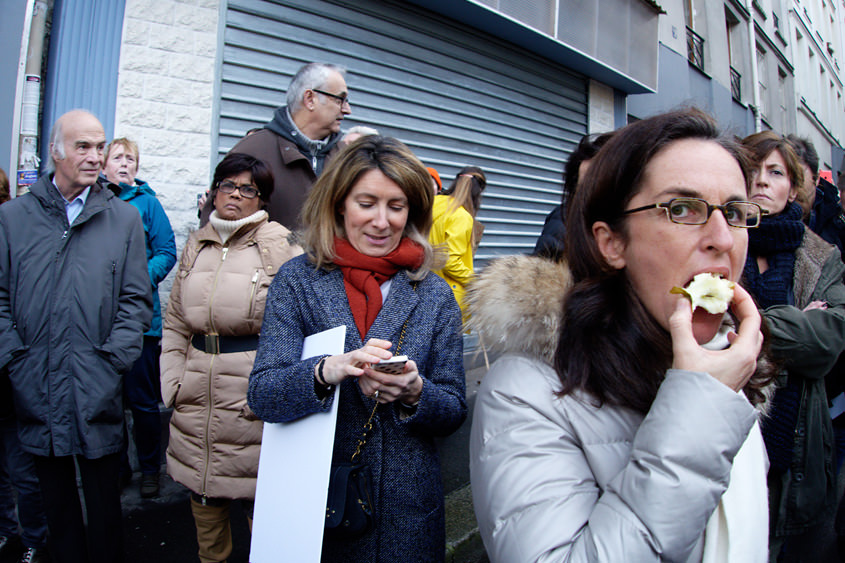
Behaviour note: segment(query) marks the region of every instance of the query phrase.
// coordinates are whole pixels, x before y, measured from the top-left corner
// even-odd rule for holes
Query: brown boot
[[[196,526],[199,549],[198,555],[201,563],[225,563],[233,549],[232,537],[229,516],[230,501],[226,499],[205,499],[206,503],[202,504],[202,497],[191,494],[191,506]]]

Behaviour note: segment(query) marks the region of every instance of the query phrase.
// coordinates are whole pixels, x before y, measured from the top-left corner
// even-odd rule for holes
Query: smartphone
[[[372,364],[371,367],[374,370],[395,375],[403,374],[404,367],[408,360],[407,356],[395,356],[390,359],[383,360],[376,364]]]

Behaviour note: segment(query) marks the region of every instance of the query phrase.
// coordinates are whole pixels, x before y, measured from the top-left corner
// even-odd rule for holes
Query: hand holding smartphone
[[[395,356],[387,360],[383,360],[376,364],[371,365],[372,369],[380,372],[395,375],[399,375],[403,373],[404,367],[408,360],[407,356],[401,355],[403,356]]]

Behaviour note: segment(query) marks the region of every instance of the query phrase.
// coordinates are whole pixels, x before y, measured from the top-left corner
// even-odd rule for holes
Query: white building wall
[[[589,83],[588,98],[588,134],[609,132],[616,129],[614,111],[614,89],[604,84],[591,79]]]
[[[167,213],[176,234],[177,250],[180,254],[189,233],[197,227],[197,194],[208,189],[210,175],[213,98],[218,37],[219,0],[126,0],[126,4],[119,72],[115,126],[115,137],[126,136],[138,143],[140,154],[139,178],[148,182],[156,192]],[[162,297],[170,287],[168,282]]]
[[[691,0],[693,31],[704,38],[704,53],[705,73],[730,90],[730,57],[728,50],[727,29],[725,25],[725,11],[722,3],[705,0]],[[659,39],[662,44],[684,57],[687,57],[686,15],[684,5],[687,0],[661,0],[660,4],[667,13],[660,16]]]
[[[687,51],[683,0],[668,0],[660,2],[661,7],[667,12],[659,17],[659,42],[684,57],[687,57]]]

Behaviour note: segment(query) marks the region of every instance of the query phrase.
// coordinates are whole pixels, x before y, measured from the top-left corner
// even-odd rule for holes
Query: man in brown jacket
[[[300,228],[299,213],[310,187],[322,171],[325,163],[339,148],[337,143],[340,138],[341,122],[351,111],[345,79],[345,69],[335,65],[320,63],[309,63],[302,67],[293,78],[286,93],[286,105],[276,109],[272,120],[262,129],[241,139],[229,152],[245,153],[262,160],[272,169],[274,177],[274,189],[267,206],[270,221],[277,221],[292,231]],[[202,208],[201,225],[205,224],[212,209],[209,199]]]

